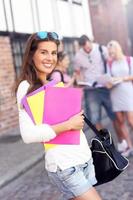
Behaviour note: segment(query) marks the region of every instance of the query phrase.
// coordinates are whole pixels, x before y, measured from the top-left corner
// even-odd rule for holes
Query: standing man
[[[102,129],[101,118],[101,107],[103,106],[105,109],[109,118],[113,121],[115,127],[116,129],[115,118],[115,114],[112,110],[112,107],[110,97],[110,92],[105,86],[97,82],[99,76],[106,74],[106,68],[107,50],[105,46],[101,46],[97,43],[93,43],[86,35],[82,35],[79,39],[80,50],[76,53],[74,60],[74,66],[75,70],[79,76],[81,81],[83,81],[92,87],[89,88],[87,85],[84,89],[85,101],[86,113],[89,119],[95,124],[98,129]]]

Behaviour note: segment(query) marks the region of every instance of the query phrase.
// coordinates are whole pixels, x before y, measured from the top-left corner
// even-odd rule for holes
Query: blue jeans
[[[102,105],[106,111],[106,112],[108,116],[112,121],[115,120],[115,114],[112,109],[112,105],[110,95],[110,91],[107,89],[103,87],[99,88],[89,89],[88,88],[84,89],[85,107],[86,114],[88,118],[92,121],[92,123],[96,124],[101,122],[102,116]]]

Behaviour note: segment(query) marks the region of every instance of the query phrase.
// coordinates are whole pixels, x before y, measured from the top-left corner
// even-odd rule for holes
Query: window
[[[73,13],[73,18],[75,27],[74,29],[75,33],[74,34],[79,37],[83,34],[85,34],[85,19],[83,7],[76,4],[74,4],[72,5]]]
[[[51,1],[49,0],[45,1],[47,0],[43,1],[45,0],[40,0],[36,1],[38,2],[38,7],[40,24],[40,29],[43,30],[51,31],[54,30],[54,19],[52,9]]]
[[[33,25],[31,9],[31,5],[29,0],[17,1],[19,0],[12,0],[12,6],[14,21],[15,27],[15,31],[24,33],[25,32],[29,33],[33,32]]]
[[[58,0],[57,3],[59,15],[60,25],[60,29],[61,35],[71,37],[73,34],[73,30],[72,23],[73,19],[71,17],[71,11],[69,2],[65,1],[62,1]]]
[[[15,35],[11,35],[10,39],[11,39],[12,52],[13,56],[14,65],[16,73],[16,77],[17,76],[20,74],[20,70],[22,66],[22,60],[25,48],[25,44],[28,37],[28,35],[16,34]]]
[[[82,0],[72,0],[72,3],[79,5],[82,5]]]
[[[4,3],[3,5],[2,1],[0,1],[0,29],[1,31],[5,31],[7,28],[5,15],[4,10]]]

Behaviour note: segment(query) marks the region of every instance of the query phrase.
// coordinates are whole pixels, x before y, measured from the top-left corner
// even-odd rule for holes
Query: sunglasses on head
[[[41,39],[46,39],[50,37],[53,39],[58,40],[59,38],[58,34],[54,32],[51,32],[41,31],[36,33],[38,38]]]

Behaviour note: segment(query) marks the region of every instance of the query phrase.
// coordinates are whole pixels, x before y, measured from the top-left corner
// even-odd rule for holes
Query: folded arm
[[[44,142],[48,142],[59,134],[64,131],[73,130],[81,130],[79,129],[83,128],[84,122],[82,114],[83,114],[83,111],[75,115],[66,121],[55,125],[51,126],[47,124],[43,124],[37,125],[34,124],[31,119],[27,113],[23,107],[22,109],[21,102],[22,98],[25,96],[28,88],[28,86],[27,84],[22,82],[19,87],[17,93],[17,99],[19,114],[19,119],[20,131],[22,138],[25,143]]]

